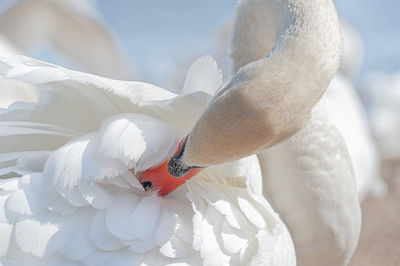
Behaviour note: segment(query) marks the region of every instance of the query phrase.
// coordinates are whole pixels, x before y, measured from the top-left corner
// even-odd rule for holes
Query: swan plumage
[[[310,19],[315,15],[322,17],[328,15],[333,37],[314,48],[328,53],[334,62],[321,62],[310,54],[309,71],[322,70],[314,78],[310,91],[303,95],[303,86],[282,96],[296,106],[285,105],[277,111],[290,111],[287,117],[288,129],[280,130],[270,146],[289,138],[272,151],[275,155],[282,148],[287,160],[275,167],[285,167],[294,174],[285,188],[276,193],[262,193],[269,187],[268,177],[278,182],[280,177],[267,173],[262,155],[254,155],[222,165],[207,168],[167,198],[160,198],[151,192],[145,192],[135,178],[136,170],[144,164],[142,158],[152,158],[145,164],[157,164],[162,158],[161,151],[143,148],[143,137],[152,136],[143,120],[160,120],[156,129],[163,132],[154,138],[154,147],[168,147],[173,151],[179,140],[190,131],[212,98],[218,87],[212,77],[205,78],[208,89],[180,95],[144,83],[115,81],[81,73],[25,58],[20,61],[4,60],[0,68],[7,78],[19,79],[32,85],[39,94],[37,103],[15,103],[0,114],[0,119],[4,120],[3,176],[1,195],[2,225],[5,237],[1,245],[5,261],[20,259],[20,263],[32,260],[43,263],[61,260],[100,265],[131,263],[184,262],[191,264],[243,264],[296,265],[296,256],[300,265],[324,264],[345,265],[349,260],[357,242],[360,226],[360,214],[351,165],[343,141],[338,132],[329,122],[319,99],[338,66],[338,48],[340,44],[336,14],[332,1],[324,1],[326,9],[321,10],[315,3],[289,0],[281,2],[295,8],[280,14],[303,14],[307,17],[290,17],[295,22],[290,29],[296,31],[302,23],[307,26],[286,40],[279,43],[284,51],[283,55],[260,60],[239,72],[228,86],[237,85],[250,78],[258,78],[252,85],[257,84],[266,72],[264,62],[273,62],[278,85],[285,85],[285,72],[278,72],[282,62],[288,62],[288,71],[301,80],[306,71],[296,72],[304,59],[290,60],[290,56],[307,47],[314,35],[307,35],[307,29],[315,27],[323,33],[325,27]],[[120,129],[136,135],[134,148],[119,143],[129,141]],[[304,33],[304,38],[290,50],[291,37],[297,38]],[[248,11],[257,1],[240,1]],[[325,157],[317,156],[327,147],[335,151]],[[74,230],[90,233],[73,236],[67,233]],[[29,232],[31,241],[25,241],[22,232]],[[293,199],[303,208],[294,209]],[[47,196],[44,203],[35,195]],[[315,138],[315,145],[308,145],[311,138]],[[268,5],[275,1],[259,1]],[[298,119],[291,120],[293,114],[298,115]],[[219,90],[217,97],[227,91]],[[295,182],[301,187],[289,186]],[[156,220],[163,215],[162,223]],[[77,243],[83,246],[77,251]],[[264,196],[273,204],[272,208]]]
[[[359,71],[363,58],[363,47],[361,38],[356,30],[346,21],[340,20],[341,31],[344,39],[343,54],[341,58],[339,70],[327,88],[323,97],[330,119],[335,123],[346,143],[353,165],[360,199],[362,200],[370,193],[385,194],[385,186],[380,177],[380,160],[364,108],[353,84],[354,79]],[[248,63],[268,55],[275,45],[283,26],[281,25],[285,19],[281,6],[278,1],[253,1],[253,8],[246,12],[239,8],[237,25],[239,21],[241,25],[235,27],[231,45],[232,49],[233,68],[237,70]]]
[[[141,170],[165,160],[169,152],[177,148],[179,138],[187,133],[221,84],[221,75],[212,57],[201,58],[191,68],[182,94],[178,95],[146,83],[118,81],[73,71],[25,57],[20,57],[16,60],[3,59],[1,70],[7,79],[15,79],[25,83],[40,96],[34,103],[16,102],[0,112],[0,171],[3,179],[0,179],[0,254],[3,265],[68,265],[73,264],[96,265],[125,265],[182,263],[192,265],[242,265],[246,263],[257,265],[295,265],[295,252],[289,233],[277,214],[263,197],[261,189],[261,171],[257,157],[253,156],[207,169],[170,196],[161,198],[152,192],[145,192],[135,175]]]
[[[315,1],[287,0],[283,1],[240,1],[238,5],[236,22],[242,27],[234,26],[234,32],[241,36],[252,35],[252,26],[259,26],[265,24],[248,23],[246,15],[260,5],[260,14],[271,6],[278,6],[281,17],[278,24],[279,37],[271,51],[261,50],[262,56],[254,58],[252,49],[246,50],[245,62],[236,59],[239,64],[246,63],[239,68],[235,68],[236,73],[228,84],[221,89],[198,121],[188,137],[185,152],[182,156],[182,163],[191,166],[206,166],[224,162],[262,151],[288,138],[300,130],[304,125],[314,104],[319,100],[338,68],[339,64],[341,41],[340,32],[336,10],[332,1],[315,2]],[[232,44],[245,47],[248,43],[246,40],[239,44],[233,38]],[[253,36],[253,41],[258,38]]]
[[[361,214],[352,165],[345,142],[335,124],[329,120],[329,116],[323,101],[316,105],[312,111],[310,122],[297,134],[287,141],[272,148],[258,155],[263,173],[264,194],[278,212],[289,229],[295,245],[298,265],[347,265],[357,245],[361,226]]]
[[[205,166],[242,156],[246,153],[257,153],[263,175],[264,195],[280,215],[290,231],[295,246],[298,265],[347,265],[357,245],[361,226],[361,214],[352,165],[345,143],[338,129],[329,119],[324,103],[320,98],[339,67],[340,42],[339,23],[333,1],[264,1],[248,0],[239,2],[231,43],[235,74],[231,81],[218,93],[190,133],[187,144],[180,159],[182,163],[191,166]],[[261,127],[266,121],[271,121],[271,127]],[[280,138],[269,142],[276,135]]]

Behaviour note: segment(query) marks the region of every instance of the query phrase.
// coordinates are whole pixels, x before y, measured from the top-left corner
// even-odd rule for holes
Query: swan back
[[[295,245],[298,265],[316,266],[321,265],[347,265],[357,245],[361,226],[361,214],[352,165],[345,143],[340,133],[334,124],[328,120],[328,115],[322,100],[313,110],[310,121],[305,128],[287,141],[272,148],[258,155],[263,173],[264,189],[265,194],[273,206],[279,213],[291,232]]]
[[[348,149],[353,165],[360,201],[363,201],[369,194],[382,195],[386,193],[386,187],[384,183],[380,178],[380,157],[370,129],[368,123],[364,108],[354,86],[349,79],[342,74],[339,73],[332,81],[327,89],[326,93],[323,98],[325,102],[329,117],[335,124],[342,135]]]

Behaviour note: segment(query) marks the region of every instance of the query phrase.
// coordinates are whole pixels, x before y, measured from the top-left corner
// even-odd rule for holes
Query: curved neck
[[[203,166],[220,163],[244,157],[264,150],[290,137],[300,130],[308,119],[311,109],[322,95],[338,68],[341,49],[341,41],[338,18],[333,0],[246,0],[239,3],[233,38],[233,58],[238,71],[229,84],[216,95],[199,120],[190,134],[183,160],[186,164]],[[271,16],[273,23],[268,24],[271,9],[274,11]],[[265,30],[273,32],[269,36]],[[271,51],[271,43],[275,44]]]
[[[286,19],[283,23],[287,24],[286,28],[279,37],[275,46],[268,56],[270,60],[261,60],[262,64],[275,65],[274,72],[269,72],[272,79],[276,79],[276,75],[281,75],[283,80],[288,82],[283,88],[289,89],[302,88],[302,98],[308,98],[307,94],[317,93],[321,95],[335,74],[339,66],[339,62],[342,49],[342,41],[340,33],[339,24],[335,6],[333,0],[285,0],[287,11]]]
[[[236,77],[254,67],[259,70],[257,79],[270,80],[282,79],[283,83],[280,89],[294,89],[308,87],[302,91],[303,98],[307,98],[306,92],[322,94],[338,69],[340,56],[342,49],[342,41],[340,33],[339,24],[335,6],[333,0],[267,0],[261,1],[250,0],[239,3],[232,40],[232,55],[235,71],[237,71]],[[274,88],[265,87],[266,91]]]

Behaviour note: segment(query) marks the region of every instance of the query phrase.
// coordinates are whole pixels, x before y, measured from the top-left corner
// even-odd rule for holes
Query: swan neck
[[[340,33],[338,17],[333,0],[283,0],[287,7],[283,9],[284,17],[282,31],[278,38],[275,46],[267,56],[275,59],[268,63],[275,63],[279,62],[282,74],[299,84],[312,85],[311,87],[318,87],[321,95],[339,67],[339,62],[342,49],[342,42]],[[314,75],[314,79],[304,79],[304,77],[310,77],[310,72]],[[303,74],[303,78],[299,75],[292,75],[295,73]]]
[[[247,60],[250,61],[238,70],[232,79],[215,97],[197,122],[188,139],[187,147],[182,159],[186,165],[207,166],[227,162],[260,152],[289,138],[302,129],[309,119],[312,107],[317,103],[339,67],[341,48],[341,37],[336,9],[333,0],[245,0],[240,2],[236,19],[233,40],[234,51],[243,50],[242,61],[234,62],[236,66]],[[263,30],[263,20],[268,22],[269,9],[271,2],[278,3],[279,23],[274,24],[280,32],[272,50],[264,49],[252,49],[252,44],[246,45],[246,41],[266,40]],[[251,14],[257,15],[259,20],[252,20]],[[259,33],[264,36],[259,39]],[[245,55],[251,55],[248,59]]]

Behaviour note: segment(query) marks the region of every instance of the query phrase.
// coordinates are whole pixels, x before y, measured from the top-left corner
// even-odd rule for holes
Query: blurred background
[[[230,30],[236,4],[235,0],[205,0],[201,1],[173,0],[151,0],[143,1],[121,0],[112,1],[106,0],[89,1],[79,0],[0,0],[0,56],[23,54],[70,68],[119,79],[146,81],[177,92],[181,88],[188,68],[196,58],[205,54],[214,55],[223,72],[225,81],[232,75],[229,54]],[[400,0],[335,0],[342,23],[345,48],[341,72],[361,100],[363,116],[366,122],[365,134],[372,136],[375,155],[378,161],[378,176],[385,182],[369,186],[380,186],[362,199],[363,215],[363,229],[359,245],[351,265],[400,265],[400,78]],[[368,167],[366,159],[363,166]]]

